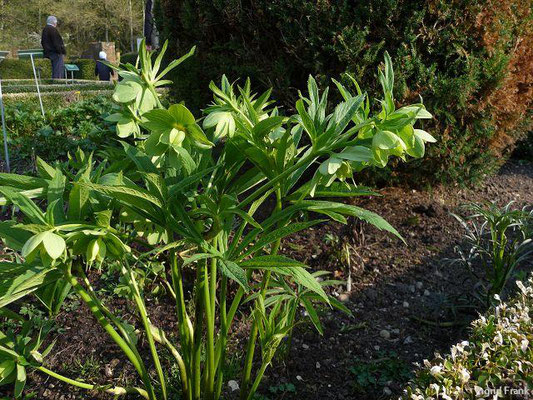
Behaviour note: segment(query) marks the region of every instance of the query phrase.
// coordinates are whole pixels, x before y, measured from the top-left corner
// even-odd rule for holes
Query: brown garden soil
[[[260,391],[264,399],[380,399],[397,398],[416,365],[438,352],[445,353],[451,344],[468,338],[468,322],[477,316],[477,311],[462,307],[470,305],[474,283],[465,267],[445,261],[455,256],[454,247],[461,244],[463,229],[451,213],[464,213],[459,205],[470,202],[494,201],[500,206],[514,200],[516,208],[533,204],[533,164],[507,163],[497,175],[487,178],[484,184],[478,188],[439,187],[424,191],[401,188],[387,188],[379,191],[382,196],[358,198],[352,203],[378,213],[398,229],[407,244],[372,227],[353,222],[346,226],[336,223],[327,223],[293,236],[283,243],[282,252],[307,263],[315,270],[329,270],[336,278],[346,279],[346,269],[338,259],[338,246],[327,241],[326,237],[336,237],[352,246],[352,290],[347,293],[338,288],[335,294],[353,313],[353,317],[329,309],[322,312],[324,335],[320,337],[310,325],[299,325],[290,354],[270,368]],[[68,376],[83,377],[94,383],[124,385],[135,381],[135,372],[92,318],[86,307],[71,301],[55,321],[59,329],[55,349],[45,362],[49,367]],[[105,395],[78,391],[42,374],[33,372],[29,379],[29,389],[34,391],[37,399],[107,399]],[[148,301],[154,324],[170,329],[174,323],[172,305],[162,298],[156,297]],[[125,301],[114,301],[109,305],[127,320],[134,322],[133,312]],[[239,361],[243,345],[238,340],[230,346],[234,361]],[[236,325],[237,337],[246,338],[248,324],[243,320]],[[227,376],[238,381],[237,368],[228,368]],[[98,273],[92,273],[91,280],[98,282]],[[237,397],[226,392],[226,398]]]

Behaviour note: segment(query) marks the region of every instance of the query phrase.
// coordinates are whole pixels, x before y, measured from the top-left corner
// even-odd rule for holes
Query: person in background
[[[64,55],[66,55],[66,49],[62,38],[57,28],[57,19],[54,15],[47,18],[47,24],[43,30],[41,43],[44,51],[44,57],[49,58],[52,64],[52,79],[61,79],[65,77],[64,59]]]
[[[95,71],[95,75],[97,75],[101,81],[110,81],[112,76],[114,76],[114,70],[110,67],[102,62],[107,60],[107,54],[103,51],[102,50],[99,54],[99,59],[96,63]]]

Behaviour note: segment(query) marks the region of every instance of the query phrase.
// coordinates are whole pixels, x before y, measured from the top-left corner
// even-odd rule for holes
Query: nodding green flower
[[[233,117],[231,112],[221,111],[211,112],[204,120],[203,123],[203,129],[209,129],[214,128],[213,136],[215,141],[219,140],[226,136],[231,137],[234,135],[236,127],[235,121]]]
[[[161,109],[155,109],[144,114],[143,116],[146,120],[142,125],[152,132],[146,141],[146,149],[149,154],[157,155],[163,154],[169,147],[182,147],[185,141],[198,147],[205,148],[211,148],[214,144],[208,140],[201,128],[197,123],[193,115],[186,107],[181,104],[169,106],[169,110]]]

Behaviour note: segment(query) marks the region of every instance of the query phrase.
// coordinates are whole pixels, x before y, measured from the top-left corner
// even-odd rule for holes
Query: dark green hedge
[[[28,79],[33,78],[33,71],[31,61],[30,59],[6,59],[0,62],[0,77],[3,79]],[[41,78],[51,78],[51,62],[47,59],[36,59],[34,60],[36,68],[41,68]]]
[[[0,63],[0,76],[4,79],[26,79],[33,78],[33,72],[30,59],[6,59]],[[77,59],[73,60],[65,60],[66,63],[76,64],[80,68],[80,72],[75,72],[74,77],[77,79],[95,80],[96,78],[94,73],[96,60],[91,59]],[[41,76],[43,79],[47,79],[51,77],[51,62],[47,59],[35,59],[36,67],[40,67],[42,69]]]
[[[76,79],[93,80],[97,79],[95,75],[95,71],[96,61],[92,59],[78,59],[69,61],[69,63],[76,64],[81,71],[75,72],[74,76]]]
[[[120,62],[124,64],[129,63],[135,65],[137,58],[138,54],[136,53],[124,53],[126,54],[121,54],[120,61]]]
[[[81,91],[72,91],[53,93],[43,93],[42,98],[43,104],[45,111],[55,109],[61,108],[80,101],[94,98],[105,99],[111,99],[114,90],[109,90],[91,91],[87,92]],[[4,95],[4,102],[6,109],[12,107],[17,104],[24,104],[35,108],[39,108],[39,101],[36,93],[18,93],[14,94],[8,94]]]
[[[283,0],[244,2],[233,0],[157,0],[156,15],[163,38],[170,40],[172,58],[182,55],[194,45],[198,46],[197,55],[181,66],[174,77],[176,98],[197,109],[203,107],[210,98],[207,88],[210,79],[218,80],[224,72],[233,80],[249,76],[257,89],[274,86],[273,96],[287,106],[294,104],[298,89],[304,88],[308,74],[313,74],[323,84],[345,71],[350,71],[373,97],[380,89],[375,73],[386,49],[391,54],[397,71],[396,95],[398,102],[412,101],[422,96],[428,108],[436,117],[431,126],[426,126],[440,141],[432,146],[423,161],[412,162],[406,167],[414,181],[419,182],[423,176],[446,182],[477,179],[497,167],[522,132],[529,129],[523,118],[533,101],[533,39],[532,4],[530,0],[497,1],[493,0],[400,0],[334,1]]]

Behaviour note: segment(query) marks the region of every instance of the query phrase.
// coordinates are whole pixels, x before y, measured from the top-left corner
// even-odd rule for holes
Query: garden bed
[[[450,303],[459,304],[462,296],[472,290],[473,285],[466,270],[458,265],[451,265],[444,260],[454,256],[454,246],[459,243],[464,230],[449,212],[460,212],[459,205],[468,202],[496,201],[501,206],[514,199],[518,206],[533,203],[533,164],[508,163],[497,176],[488,178],[483,186],[475,189],[436,188],[420,191],[403,188],[387,188],[380,191],[385,197],[358,198],[357,204],[380,214],[399,230],[407,244],[373,228],[363,226],[365,241],[351,240],[363,246],[355,250],[365,264],[354,268],[352,291],[338,296],[354,314],[353,319],[339,312],[324,312],[324,337],[319,337],[311,327],[301,326],[295,336],[290,356],[267,371],[267,376],[261,387],[262,399],[371,399],[398,398],[415,368],[413,364],[433,357],[434,352],[446,353],[451,345],[467,338],[469,322],[477,317],[476,313],[460,313],[460,319],[454,317]],[[59,372],[97,383],[112,382],[118,385],[137,379],[131,366],[122,362],[123,356],[93,320],[84,305],[69,300],[65,310],[56,319],[56,327],[59,331],[57,349],[45,362]],[[337,256],[335,238],[340,241],[356,237],[357,224],[349,229],[337,223],[328,223],[300,233],[284,242],[282,252],[307,263],[315,269],[327,269],[339,278],[347,278]],[[87,394],[33,372],[29,384],[38,399],[87,399]],[[168,318],[174,305],[155,296],[147,301],[154,324],[170,328],[175,321]],[[239,342],[234,342],[230,350],[234,362],[240,362],[242,349]],[[111,306],[133,322],[126,301]],[[99,278],[99,289],[105,298],[107,278],[95,272],[92,278]],[[247,324],[245,319],[235,326],[241,338],[247,336]],[[230,364],[226,379],[239,380]],[[90,394],[93,399],[106,399],[106,395]],[[441,321],[450,326],[437,326]]]

